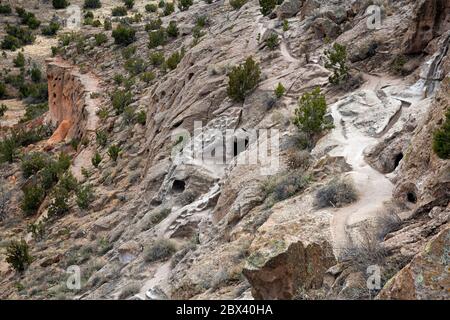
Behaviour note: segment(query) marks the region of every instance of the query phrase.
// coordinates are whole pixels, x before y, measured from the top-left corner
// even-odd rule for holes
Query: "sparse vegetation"
[[[108,154],[112,161],[116,162],[119,155],[121,151],[121,148],[118,146],[114,144],[108,148]]]
[[[0,107],[0,118],[3,117],[8,109],[6,105],[5,104],[1,104]]]
[[[173,37],[177,37],[179,32],[178,29],[176,21],[170,21],[166,30],[168,36]]]
[[[317,191],[315,201],[315,205],[320,208],[329,207],[341,207],[346,205],[352,203],[357,200],[358,196],[355,188],[353,184],[350,180],[342,180],[334,179],[325,186],[321,188]]]
[[[193,0],[179,0],[178,3],[178,5],[181,11],[185,11],[189,9],[190,5],[191,7],[193,3]]]
[[[265,16],[269,15],[276,6],[278,4],[277,1],[278,0],[259,0],[260,8],[261,13]]]
[[[332,49],[325,51],[325,59],[326,57],[325,67],[334,73],[328,78],[331,84],[337,85],[347,80],[348,76],[348,68],[346,64],[347,62],[347,50],[345,46],[338,43],[334,43]]]
[[[33,259],[29,252],[29,247],[27,243],[23,238],[19,241],[15,240],[11,242],[8,246],[6,250],[6,262],[12,266],[15,270],[19,272],[23,272],[27,267],[33,260]]]
[[[117,6],[112,9],[112,16],[126,16],[127,14],[127,7],[123,6]]]
[[[174,3],[170,3],[166,2],[164,4],[163,15],[166,16],[170,15],[171,14],[175,11],[175,7]]]
[[[107,42],[108,40],[108,39],[107,35],[103,33],[100,33],[95,35],[95,41],[97,46],[99,46]]]
[[[48,36],[54,36],[60,28],[60,24],[52,21],[47,25],[42,27],[41,31],[43,35]]]
[[[432,147],[437,156],[442,159],[450,159],[450,110],[447,110],[445,117],[446,117],[442,127],[435,131],[433,138],[433,143]]]
[[[48,158],[42,153],[38,152],[32,152],[32,153],[25,155],[22,161],[21,166],[22,171],[25,178],[27,178],[38,172],[46,166],[48,162]]]
[[[276,33],[272,33],[265,41],[266,46],[271,50],[273,50],[278,47],[279,43],[279,39],[277,34]]]
[[[269,207],[275,203],[289,198],[300,192],[302,190],[309,184],[310,178],[301,171],[294,171],[296,170],[287,172],[269,178],[263,183],[262,190],[268,200]]]
[[[246,4],[248,0],[231,0],[229,1],[230,5],[234,8],[233,9],[237,10],[241,8],[244,4]]]
[[[0,4],[0,14],[8,15],[12,13],[12,10],[10,5],[8,4]]]
[[[25,187],[23,191],[24,192],[24,196],[21,203],[21,208],[25,215],[28,216],[35,214],[36,212],[39,208],[45,196],[45,191],[42,186],[38,185],[32,185]]]
[[[87,9],[96,9],[101,8],[101,1],[99,0],[85,0],[84,4],[84,8]]]
[[[157,12],[157,8],[158,9],[156,5],[154,4],[148,4],[145,6],[145,10],[148,12]]]
[[[76,202],[80,209],[84,209],[85,210],[89,208],[89,206],[94,199],[94,194],[91,185],[85,185],[87,186],[80,187],[76,192]]]
[[[115,30],[113,30],[112,35],[115,40],[115,43],[121,45],[126,46],[134,42],[135,40],[135,30],[130,26],[125,25],[123,24],[119,24]]]
[[[327,127],[327,124],[324,117],[326,112],[327,107],[325,97],[321,92],[320,88],[318,87],[311,92],[303,94],[299,102],[298,108],[296,108],[293,123],[303,132],[307,135],[310,140],[315,134],[320,133],[323,129]]]
[[[144,250],[144,260],[148,263],[167,259],[176,252],[176,248],[174,243],[170,240],[166,239],[158,239]]]
[[[22,52],[19,52],[16,57],[13,61],[15,67],[21,68],[25,66],[25,58]]]
[[[181,60],[184,54],[184,50],[182,49],[181,51],[177,51],[172,54],[167,60],[166,63],[167,67],[171,70],[174,70],[177,66],[178,64]]]
[[[68,201],[69,197],[69,193],[67,189],[61,186],[56,186],[53,190],[52,195],[52,199],[48,208],[48,213],[49,217],[59,217],[65,214],[69,211],[69,206]]]
[[[91,161],[94,167],[97,168],[98,168],[99,164],[101,163],[102,159],[101,155],[97,152],[96,152],[92,158]]]
[[[162,28],[158,29],[160,30],[153,31],[149,33],[149,48],[156,48],[156,47],[164,45],[166,41],[166,37],[165,30]]]
[[[259,64],[254,61],[252,57],[248,57],[244,63],[238,66],[233,67],[231,71],[228,76],[229,78],[228,88],[227,91],[229,96],[234,100],[239,102],[243,102],[248,94],[256,87],[259,82],[260,78],[260,71]]]
[[[70,5],[69,1],[65,0],[52,0],[52,4],[55,9],[63,9],[69,6]]]
[[[283,85],[281,84],[283,83],[278,83],[278,84],[274,90],[274,92],[275,96],[279,99],[284,95],[286,90],[285,89]]]
[[[132,100],[132,96],[130,92],[125,91],[121,90],[118,90],[113,94],[111,98],[113,107],[116,111],[117,115],[121,114],[129,104],[131,104]]]

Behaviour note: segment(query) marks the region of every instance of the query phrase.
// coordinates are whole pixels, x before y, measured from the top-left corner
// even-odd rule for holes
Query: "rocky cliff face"
[[[145,24],[157,15],[143,12],[144,1],[136,1],[135,11],[143,14],[143,22],[132,23],[137,40],[126,48],[114,44],[109,30],[105,44],[97,45],[95,36],[104,31],[89,26],[80,30],[84,40],[61,47],[57,59],[47,61],[49,111],[45,120],[58,126],[48,144],[36,148],[68,151],[72,156],[71,170],[82,185],[93,186],[96,197],[88,209],[80,210],[72,198],[69,212],[47,226],[45,239],[28,238],[35,260],[21,276],[26,289],[18,293],[13,284],[17,276],[4,261],[0,265],[2,298],[36,297],[170,299],[341,299],[448,298],[448,232],[450,176],[449,161],[437,158],[432,149],[433,132],[440,126],[449,107],[449,66],[448,1],[379,1],[382,28],[371,28],[367,22],[369,1],[306,1],[286,0],[267,16],[262,16],[258,1],[249,1],[236,11],[226,1],[196,2],[188,9],[161,18],[163,26],[176,19],[180,34],[156,49],[149,49]],[[291,120],[300,97],[319,85],[328,104],[327,119],[335,124],[316,138],[309,149],[300,150],[301,135]],[[228,75],[231,69],[251,55],[260,64],[261,79],[257,87],[239,104],[227,96]],[[324,53],[336,42],[347,46],[350,81],[339,87],[329,84],[330,71],[324,67]],[[279,156],[273,164],[246,161],[259,145],[251,139],[250,132],[259,132],[260,144],[268,143],[272,137],[262,132],[278,129]],[[318,204],[318,194],[338,181],[350,181],[355,188],[351,203]],[[151,65],[148,56],[160,51],[167,57],[184,47],[184,54],[173,70]],[[17,221],[11,219],[1,226],[0,233],[7,240],[17,233],[27,237],[26,222],[13,215]],[[72,265],[80,265],[83,277],[81,289],[73,291],[65,287],[66,268]],[[381,287],[367,289],[368,266],[381,268]],[[123,114],[112,107],[111,96],[118,92],[131,94]],[[155,79],[147,82],[129,66],[133,59],[142,59],[145,71],[154,73]],[[209,17],[199,39],[193,35],[199,16]],[[48,199],[29,220],[38,221],[47,213]],[[109,16],[110,2],[94,14],[101,20]],[[284,95],[276,100],[273,91],[279,82],[287,89]],[[19,186],[25,183],[18,164],[12,164]],[[265,40],[275,34],[279,45],[271,51]],[[222,146],[226,163],[211,162]],[[121,147],[117,159],[112,159],[108,148],[113,145]],[[74,149],[66,144],[75,137],[84,141]],[[92,166],[92,157],[97,153],[102,159],[97,168]],[[99,132],[107,135],[105,145],[95,138]],[[244,136],[242,149],[233,141]],[[135,122],[135,115],[143,112],[145,118]],[[220,138],[231,133],[228,143]],[[189,137],[180,144],[179,135]],[[12,191],[21,194],[18,186]]]

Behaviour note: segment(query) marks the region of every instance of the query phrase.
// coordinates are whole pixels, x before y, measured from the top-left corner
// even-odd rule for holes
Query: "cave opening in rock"
[[[185,181],[181,180],[174,180],[172,186],[172,191],[176,192],[177,193],[181,193],[185,191],[186,185]]]
[[[241,149],[237,138],[235,138],[233,144],[233,153],[234,157],[235,157],[240,153],[247,149],[248,148],[249,140],[248,138],[245,138],[244,143],[244,150],[239,150]]]
[[[394,168],[398,168],[397,167],[402,159],[403,159],[403,153],[400,153],[396,155],[394,162]]]
[[[408,202],[415,203],[417,202],[417,197],[415,193],[413,192],[408,192],[407,194],[407,198]]]

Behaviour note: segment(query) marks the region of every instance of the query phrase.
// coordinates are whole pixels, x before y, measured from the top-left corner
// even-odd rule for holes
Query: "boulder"
[[[295,16],[300,10],[303,3],[303,1],[301,0],[287,0],[277,7],[276,12],[277,18],[281,20]]]
[[[450,284],[450,275],[448,271],[450,266],[450,223],[446,228],[428,242],[424,249],[420,253],[414,257],[412,261],[390,280],[386,284],[377,297],[379,299],[399,299],[403,300],[422,299],[448,299]]]

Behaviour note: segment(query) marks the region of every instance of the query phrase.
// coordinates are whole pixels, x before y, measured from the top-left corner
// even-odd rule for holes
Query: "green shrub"
[[[97,151],[94,155],[91,160],[92,163],[95,168],[98,168],[99,164],[101,163],[102,159],[101,155]]]
[[[111,145],[108,149],[108,154],[109,156],[114,162],[118,160],[117,159],[121,151],[121,148],[118,146],[114,144],[115,145]]]
[[[144,72],[141,76],[141,80],[147,83],[148,83],[152,82],[155,78],[155,74],[153,72],[149,71],[150,72]]]
[[[274,92],[275,96],[279,99],[280,98],[284,95],[285,91],[286,91],[284,86],[280,83],[278,83],[278,84],[274,90]]]
[[[0,118],[3,117],[5,113],[8,109],[6,105],[5,104],[1,104],[0,107]]]
[[[109,115],[109,112],[107,107],[105,106],[100,107],[97,111],[96,114],[101,120],[105,120]]]
[[[327,107],[325,97],[321,92],[319,86],[311,92],[303,94],[299,102],[299,106],[295,110],[295,114],[293,122],[299,129],[305,133],[310,137],[322,131],[326,125],[324,116],[325,116]]]
[[[33,67],[30,72],[31,80],[36,83],[41,81],[42,77],[42,73],[40,69],[36,66],[33,66]]]
[[[207,15],[201,15],[196,17],[196,25],[202,28],[203,28],[209,24],[209,19]]]
[[[156,12],[157,10],[157,6],[154,4],[148,4],[145,6],[145,10],[148,12]]]
[[[55,9],[63,9],[69,6],[70,5],[69,1],[65,0],[52,0],[52,4]]]
[[[94,199],[94,194],[92,190],[92,186],[88,185],[85,186],[80,188],[79,188],[76,193],[76,202],[80,209],[88,209],[90,204]]]
[[[143,59],[139,58],[129,58],[125,63],[124,67],[129,73],[133,75],[137,75],[145,71],[146,67],[146,65]]]
[[[78,190],[78,182],[71,172],[66,172],[59,180],[58,187],[62,188],[68,192],[69,194],[69,192]]]
[[[5,30],[7,34],[4,38],[1,44],[1,48],[7,50],[11,50],[13,51],[22,46],[33,43],[35,39],[34,35],[32,33],[28,28],[16,26],[6,25]]]
[[[118,6],[112,9],[112,16],[126,16],[127,14],[127,8],[124,6]]]
[[[46,112],[48,111],[48,104],[46,103],[42,103],[38,104],[30,104],[26,106],[26,110],[24,115],[20,121],[21,122],[27,122],[36,118],[42,115]]]
[[[2,98],[6,97],[7,93],[6,91],[6,87],[4,83],[2,82],[0,82],[0,98]],[[164,62],[164,58],[163,56],[163,60]]]
[[[444,159],[450,159],[450,109],[446,113],[446,119],[444,123],[441,128],[435,131],[433,138],[433,149],[439,158]]]
[[[99,0],[85,0],[84,4],[84,8],[87,9],[96,9],[101,7],[101,1]]]
[[[10,35],[6,35],[1,43],[1,48],[5,50],[8,50],[15,51],[16,49],[21,47],[21,43],[19,39],[15,37]]]
[[[124,111],[122,115],[124,123],[128,125],[133,123],[135,115],[135,108],[131,107],[132,106],[127,106]]]
[[[130,59],[136,52],[136,47],[134,46],[129,46],[131,47],[124,48],[122,51],[122,57],[125,59]],[[122,79],[123,81],[123,77],[122,75]]]
[[[15,59],[13,61],[15,67],[21,68],[25,66],[25,57],[22,52],[19,52]]]
[[[167,34],[171,37],[177,37],[179,33],[179,32],[176,21],[170,21],[166,30]]]
[[[8,15],[12,13],[12,10],[10,5],[9,4],[5,4],[5,5],[0,4],[0,14],[3,14]]]
[[[158,7],[160,8],[164,8],[165,6],[165,1],[164,0],[160,0],[158,3]]]
[[[41,31],[43,35],[50,36],[54,36],[60,28],[60,24],[56,22],[50,22],[49,25],[42,27]]]
[[[149,57],[150,59],[150,63],[155,66],[160,66],[165,60],[164,54],[161,52],[152,52]]]
[[[191,5],[193,4],[193,0],[179,0],[178,3],[178,5],[181,11],[183,11],[188,10]]]
[[[128,9],[132,9],[134,5],[134,0],[123,0],[123,1],[125,5]]]
[[[95,35],[95,41],[97,46],[99,46],[108,41],[108,39],[107,35],[103,33],[100,33]]]
[[[146,118],[147,116],[145,111],[141,111],[137,113],[136,118],[136,122],[142,125],[145,125],[146,123]]]
[[[277,5],[277,0],[259,0],[260,8],[261,13],[265,16],[269,15]]]
[[[244,102],[245,98],[257,85],[260,79],[260,71],[259,64],[254,61],[252,57],[248,57],[244,63],[238,66],[233,67],[231,71],[228,76],[229,78],[228,87],[227,91],[229,96],[234,100],[240,102]]]
[[[247,3],[248,0],[230,0],[229,2],[232,7],[236,10],[240,9],[243,5]]]
[[[36,29],[40,26],[41,22],[37,19],[33,13],[20,10],[20,12],[19,16],[21,19],[21,23],[28,26],[31,29]]]
[[[269,178],[263,183],[262,187],[262,191],[266,198],[269,199],[269,204],[272,205],[277,202],[282,201],[291,197],[298,193],[306,187],[310,181],[309,177],[304,175],[302,170],[297,171],[291,171],[280,174]]]
[[[283,22],[283,31],[285,32],[289,30],[289,23],[287,19],[284,19]]]
[[[22,160],[21,167],[24,177],[27,178],[38,172],[46,166],[48,161],[47,157],[42,153],[38,152],[32,152],[32,153],[25,155],[23,159]]]
[[[104,30],[111,30],[112,28],[112,24],[110,19],[105,19],[104,22]]]
[[[123,24],[119,24],[115,30],[113,30],[112,35],[115,40],[115,43],[121,45],[127,46],[135,41],[135,30],[131,27],[127,26]]]
[[[356,191],[351,181],[343,180],[337,180],[335,179],[317,191],[315,199],[315,205],[320,208],[333,206],[334,207],[341,207],[347,204],[349,204],[357,200],[358,196]]]
[[[11,241],[6,250],[6,262],[12,266],[15,270],[20,272],[24,271],[29,264],[33,261],[33,259],[29,252],[29,247],[25,240],[21,239],[20,241]]]
[[[346,64],[347,56],[347,51],[345,46],[335,42],[331,50],[326,50],[325,53],[326,62],[325,63],[325,67],[333,72],[333,73],[329,78],[330,83],[335,85],[339,84],[344,81],[348,79],[348,68]]]
[[[117,90],[112,96],[112,99],[111,97],[113,107],[116,111],[117,116],[118,115],[122,113],[123,113],[124,109],[132,102],[132,97],[131,92],[121,90]]]
[[[165,30],[162,28],[158,29],[160,30],[153,31],[149,33],[149,48],[155,48],[159,46],[164,45],[166,41],[166,37]]]
[[[42,186],[35,184],[37,185],[31,185],[24,188],[23,193],[24,191],[24,196],[21,202],[21,208],[25,215],[28,216],[35,214],[43,200],[45,196],[45,191]]]
[[[273,33],[265,40],[265,42],[266,46],[271,50],[273,50],[278,47],[279,43],[279,39],[277,34]]]
[[[64,187],[56,186],[53,190],[52,195],[52,199],[48,208],[48,213],[49,217],[59,217],[63,215],[69,211],[69,206],[68,202],[69,198],[69,193]]]
[[[175,11],[175,7],[174,3],[167,3],[167,1],[164,5],[164,9],[163,12],[164,16],[167,16],[171,14]]]
[[[12,163],[16,157],[18,145],[16,140],[15,137],[11,136],[4,139],[4,140],[0,141],[0,163],[5,162]]]
[[[174,243],[170,240],[164,239],[158,239],[144,250],[144,260],[149,263],[152,262],[164,260],[168,258],[177,251]]]
[[[45,234],[45,224],[43,221],[39,221],[39,222],[27,224],[27,231],[30,232],[35,240],[38,241],[42,240]]]
[[[183,56],[183,50],[174,52],[167,60],[166,63],[167,67],[171,70],[174,70],[177,66],[178,64],[181,60]]]
[[[97,130],[96,133],[96,141],[99,146],[104,147],[106,146],[107,140],[108,135],[107,134],[104,130]]]

